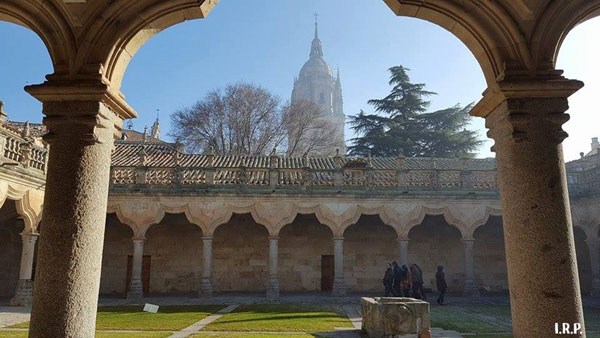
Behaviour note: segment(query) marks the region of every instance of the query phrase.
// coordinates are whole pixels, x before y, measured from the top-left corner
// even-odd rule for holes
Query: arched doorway
[[[213,239],[213,266],[212,283],[214,292],[265,292],[268,273],[268,257],[269,251],[268,232],[265,227],[255,222],[250,214],[234,214],[228,222],[219,226],[214,232]]]
[[[333,286],[334,269],[333,260],[332,232],[329,228],[318,221],[314,214],[298,214],[293,222],[283,227],[279,233],[279,287],[282,292],[308,292],[331,291]]]
[[[438,265],[444,266],[445,275],[448,286],[448,292],[453,292],[462,291],[465,277],[464,260],[464,246],[461,241],[462,237],[460,231],[453,226],[448,224],[442,215],[428,215],[424,218],[422,223],[414,227],[409,231],[408,258],[408,264],[417,263],[423,272],[424,288],[434,290],[436,286],[435,277]]]
[[[356,223],[348,227],[344,233],[344,273],[347,290],[357,292],[383,292],[382,280],[388,264],[394,261],[399,262],[397,234],[391,226],[384,224],[377,215],[362,215]]]
[[[473,235],[475,239],[473,252],[474,260],[474,272],[476,283],[479,287],[489,292],[508,292],[508,282],[506,260],[502,222],[502,216],[490,216],[487,222],[476,229]]]

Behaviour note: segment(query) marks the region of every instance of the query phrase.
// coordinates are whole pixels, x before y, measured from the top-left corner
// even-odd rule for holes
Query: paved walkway
[[[220,318],[224,315],[231,312],[237,308],[240,304],[233,304],[235,305],[230,305],[209,316],[178,332],[170,336],[170,338],[185,338],[189,337],[192,333],[197,333],[206,326]]]
[[[0,307],[0,328],[2,328],[30,320],[30,308],[22,307]]]

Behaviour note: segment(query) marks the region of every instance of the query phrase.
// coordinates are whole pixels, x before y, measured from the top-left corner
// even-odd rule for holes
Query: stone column
[[[590,255],[591,268],[592,272],[592,287],[590,295],[596,297],[600,297],[600,239],[593,239],[589,240],[585,240],[588,247]]]
[[[399,239],[398,237],[399,249],[399,262],[400,266],[405,265],[408,267],[408,247],[409,239],[404,237],[400,237]]]
[[[333,237],[334,251],[334,280],[332,294],[336,297],[342,297],[346,296],[345,283],[344,279],[343,252],[343,245],[344,237]]]
[[[107,205],[111,156],[116,131],[123,123],[115,112],[122,99],[108,92],[106,85],[99,83],[46,83],[42,85],[25,87],[28,92],[43,101],[44,123],[50,131],[44,138],[50,145],[41,231],[38,249],[37,266],[29,338],[54,337],[93,337],[95,333],[95,322],[98,300],[102,254]],[[129,110],[132,117],[136,114]],[[123,109],[119,114],[125,114]]]
[[[270,299],[275,299],[279,297],[279,290],[278,267],[278,237],[274,236],[269,236],[269,272],[267,288],[266,296]]]
[[[143,291],[142,271],[143,259],[143,251],[145,239],[133,239],[133,255],[131,275],[131,280],[129,286],[129,290],[127,290],[127,299],[130,300],[139,302],[143,301],[144,296]]]
[[[212,246],[213,236],[202,236],[203,246],[203,266],[202,277],[201,292],[201,296],[207,297],[211,297],[213,295],[212,286]]]
[[[31,306],[33,291],[32,271],[35,252],[35,244],[39,235],[39,234],[24,233],[21,233],[22,241],[22,250],[19,275],[19,279],[15,293],[15,296],[11,299],[10,304],[12,306]]]
[[[464,248],[465,277],[464,283],[463,296],[468,297],[479,297],[480,295],[478,287],[475,282],[474,277],[473,251],[474,241],[476,241],[472,238],[463,238]]]
[[[554,336],[554,323],[584,323],[565,170],[561,143],[567,135],[561,127],[570,117],[564,113],[568,108],[567,97],[581,87],[583,83],[556,76],[551,79],[536,80],[535,78],[502,80],[496,91],[487,94],[493,97],[478,106],[489,104],[489,114],[475,110],[474,114],[485,116],[488,135],[496,141],[493,148],[497,156],[498,178],[503,208],[503,222],[514,337],[540,338]]]

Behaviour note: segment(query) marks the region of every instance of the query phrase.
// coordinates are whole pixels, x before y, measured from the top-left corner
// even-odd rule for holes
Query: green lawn
[[[477,333],[481,334],[496,333],[509,333],[509,329],[501,325],[489,323],[474,316],[471,316],[466,314],[455,307],[451,306],[443,307],[435,306],[430,308],[430,315],[431,327],[440,327],[447,330],[454,330],[463,333]]]
[[[99,308],[97,317],[96,326],[97,330],[124,330],[157,331],[178,331],[194,323],[223,308],[223,305],[205,305],[201,306],[161,306],[157,314],[143,312],[141,307],[103,307]],[[13,328],[27,328],[30,322],[26,322],[11,326]]]
[[[264,334],[242,333],[234,333],[236,334],[228,333],[206,333],[204,334],[196,334],[189,337],[192,338],[274,338],[282,336],[278,334]],[[285,337],[294,338],[313,338],[317,336],[309,334],[286,334]]]
[[[338,309],[331,306],[323,305],[247,305],[239,307],[231,313],[227,314],[205,327],[204,330],[209,331],[259,331],[276,332],[280,331],[295,332],[324,332],[333,331],[335,327],[352,327],[352,325],[345,315]]]
[[[173,333],[169,332],[149,332],[127,333],[101,332],[96,332],[96,338],[164,338],[168,337]],[[6,331],[0,330],[0,338],[25,338],[29,335],[27,331]]]

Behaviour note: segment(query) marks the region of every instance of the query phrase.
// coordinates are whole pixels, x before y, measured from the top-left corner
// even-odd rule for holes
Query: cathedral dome
[[[301,79],[306,77],[311,78],[317,78],[321,77],[332,78],[333,76],[332,70],[326,62],[322,58],[318,57],[314,57],[309,59],[303,66],[300,71],[299,76]]]

